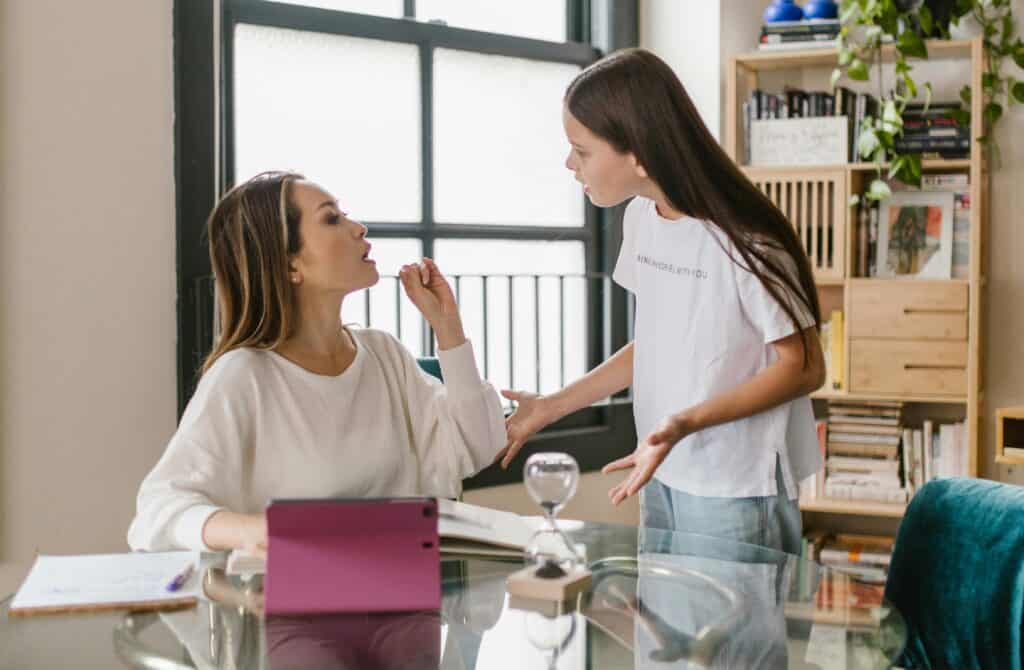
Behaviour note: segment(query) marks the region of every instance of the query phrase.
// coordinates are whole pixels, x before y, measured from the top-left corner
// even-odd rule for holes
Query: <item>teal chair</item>
[[[1024,618],[1024,487],[977,479],[951,478],[931,481],[913,497],[898,531],[885,591],[886,598],[902,613],[908,625],[908,642],[900,666],[917,669],[997,669],[1020,670],[1022,661],[1022,622]]]
[[[421,369],[432,376],[443,382],[443,376],[438,357],[419,357],[417,361]]]

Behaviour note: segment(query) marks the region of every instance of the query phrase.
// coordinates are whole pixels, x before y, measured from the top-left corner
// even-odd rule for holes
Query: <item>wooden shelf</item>
[[[852,627],[861,630],[877,630],[880,625],[880,613],[878,608],[856,608],[840,605],[834,610],[820,608],[813,603],[801,602],[785,602],[784,607],[785,618],[819,623]]]
[[[800,510],[806,512],[820,512],[834,514],[843,514],[865,516],[874,516],[896,518],[901,518],[904,514],[907,506],[903,504],[887,503],[853,500],[825,499],[820,498],[806,501],[800,500]]]
[[[771,174],[775,172],[786,173],[797,171],[803,173],[832,172],[840,170],[853,173],[870,172],[875,171],[875,165],[871,163],[858,162],[854,163],[828,164],[822,165],[803,165],[767,166],[745,165],[741,166],[743,170],[756,171],[761,174]],[[970,169],[971,159],[923,159],[922,168],[927,171],[960,170]],[[883,169],[888,168],[889,164],[884,162]]]
[[[736,57],[737,65],[754,72],[807,67],[835,67],[838,63],[838,49],[832,48],[785,51],[762,51],[746,54]],[[929,60],[962,58],[971,56],[972,40],[928,40],[926,42]],[[895,57],[895,48],[891,45],[885,45],[882,49],[883,62],[892,62]]]
[[[821,390],[811,394],[810,398],[819,400],[884,401],[896,401],[941,404],[965,404],[969,399],[965,396],[944,396],[912,395],[862,393],[852,393],[844,391],[837,391]]]

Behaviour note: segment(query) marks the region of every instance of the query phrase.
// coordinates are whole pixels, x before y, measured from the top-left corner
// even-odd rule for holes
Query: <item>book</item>
[[[832,378],[832,389],[837,390],[844,388],[844,330],[843,311],[834,309],[831,314],[830,325],[830,336],[831,340],[829,344],[830,362],[829,366]]]
[[[9,610],[11,615],[23,615],[129,610],[135,611],[181,609],[195,606],[199,593],[199,579],[195,572],[199,559],[198,552],[180,551],[92,555],[38,556],[12,602]],[[190,566],[194,574],[185,578],[180,587],[169,591],[169,583],[176,577],[186,573]]]
[[[520,558],[533,533],[533,529],[527,519],[514,513],[438,498],[438,531],[441,538],[440,551],[442,555],[449,554],[501,558]],[[265,559],[236,549],[229,554],[226,569],[227,574],[262,574],[265,570]]]
[[[863,416],[854,414],[836,413],[829,411],[829,417],[830,421],[838,423],[849,424],[856,424],[864,426],[886,426],[899,427],[900,421],[898,417]]]
[[[856,422],[838,421],[832,416],[829,426],[831,430],[842,433],[856,433],[870,435],[899,435],[901,432],[899,424],[887,425],[865,424]]]
[[[865,444],[850,442],[836,442],[830,441],[828,445],[829,454],[844,456],[858,456],[882,458],[895,459],[897,452],[897,445],[891,445]]]
[[[878,435],[858,433],[836,432],[830,431],[830,439],[839,442],[851,442],[867,444],[872,444],[895,445],[899,444],[900,437],[896,434],[890,435]]]

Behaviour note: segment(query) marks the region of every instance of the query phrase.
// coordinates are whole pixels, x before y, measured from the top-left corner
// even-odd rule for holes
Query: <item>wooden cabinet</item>
[[[903,394],[918,396],[947,396],[962,397],[967,392],[967,345],[965,341],[913,340],[853,338],[851,342],[850,359],[850,391],[854,393]]]
[[[968,335],[968,285],[964,282],[932,281],[852,280],[850,286],[850,312],[848,320],[851,338],[884,338],[966,340]]]

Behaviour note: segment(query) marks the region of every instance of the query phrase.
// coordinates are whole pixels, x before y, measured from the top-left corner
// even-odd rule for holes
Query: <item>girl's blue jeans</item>
[[[781,472],[781,463],[776,463],[776,479],[778,494],[774,496],[733,498],[696,496],[672,488],[653,478],[642,488],[640,500],[641,522],[643,526],[715,537],[733,541],[762,546],[799,556],[801,549],[802,525],[798,501],[787,498]]]

